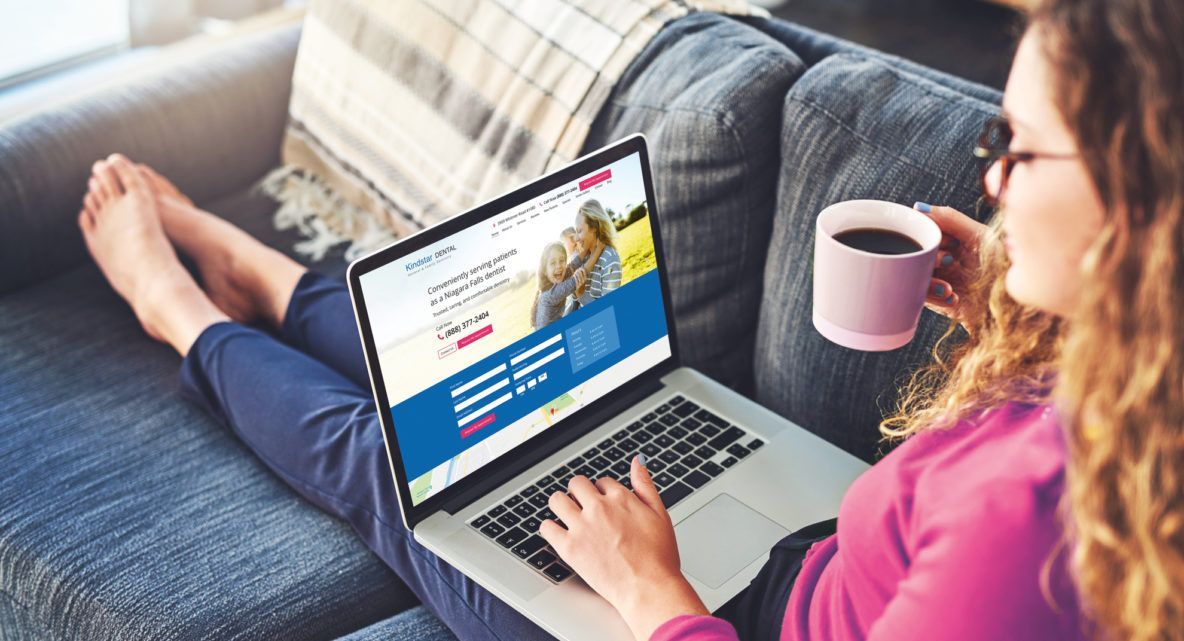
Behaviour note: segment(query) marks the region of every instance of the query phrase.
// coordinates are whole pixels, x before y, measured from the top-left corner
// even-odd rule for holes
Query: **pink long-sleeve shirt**
[[[1040,641],[1089,638],[1080,620],[1078,602],[1061,553],[1046,575],[1052,606],[1041,589],[1041,575],[1063,532],[1057,508],[1063,489],[1065,445],[1053,408],[1011,403],[975,421],[966,420],[949,429],[919,434],[906,441],[856,480],[840,505],[837,534],[810,547],[791,592],[781,631],[781,641],[939,641]],[[718,618],[687,615],[670,620],[656,630],[651,641],[720,641],[737,639],[733,626]]]

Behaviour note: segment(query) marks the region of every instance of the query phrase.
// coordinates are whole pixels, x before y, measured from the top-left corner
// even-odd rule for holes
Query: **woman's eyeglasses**
[[[980,169],[983,194],[987,205],[997,207],[1005,191],[1011,173],[1017,164],[1038,159],[1062,160],[1079,158],[1079,154],[1057,154],[1037,152],[1013,151],[1009,149],[1014,133],[1011,125],[1007,118],[1002,116],[995,116],[986,121],[977,145],[974,149],[974,156],[983,161]],[[996,163],[1000,163],[1000,176],[996,185],[992,186],[989,176]]]

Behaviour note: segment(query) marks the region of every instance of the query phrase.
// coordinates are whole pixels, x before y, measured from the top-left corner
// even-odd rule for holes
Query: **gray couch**
[[[343,524],[315,510],[266,470],[232,434],[178,397],[177,356],[142,333],[128,307],[112,292],[86,254],[75,222],[91,161],[117,150],[157,168],[201,204],[287,252],[298,238],[271,225],[275,205],[249,188],[279,161],[278,154],[299,30],[289,26],[229,42],[150,74],[0,126],[0,640],[59,638],[270,638],[303,639],[449,638],[449,633]],[[683,358],[688,362],[868,461],[880,449],[875,426],[900,377],[926,358],[942,324],[928,311],[912,345],[886,354],[857,353],[828,344],[809,322],[813,216],[831,201],[862,197],[947,203],[975,212],[977,174],[968,152],[982,120],[997,109],[999,95],[990,90],[784,22],[695,15],[668,26],[632,65],[593,127],[587,149],[639,130],[650,138]],[[337,253],[310,267],[340,275],[345,265]],[[683,68],[676,77],[661,70],[673,59]]]

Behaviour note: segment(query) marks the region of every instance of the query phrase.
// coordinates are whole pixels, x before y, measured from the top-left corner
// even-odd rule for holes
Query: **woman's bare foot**
[[[161,226],[153,191],[143,177],[125,157],[115,155],[96,164],[79,221],[88,249],[111,285],[130,305],[147,333],[157,339],[169,343],[182,355],[186,354],[200,333],[212,324],[229,319],[201,290],[180,263]]]
[[[141,164],[136,167],[156,194],[160,217],[166,235],[182,251],[197,263],[204,289],[214,303],[236,321],[246,323],[262,319],[276,327],[281,326],[295,286],[306,270],[303,266],[277,251],[261,243],[228,221],[198,208],[169,181],[146,165]]]

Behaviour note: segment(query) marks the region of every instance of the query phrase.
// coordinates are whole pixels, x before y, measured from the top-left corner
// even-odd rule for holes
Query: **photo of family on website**
[[[618,217],[595,199],[586,199],[577,208],[574,226],[564,229],[558,239],[545,245],[540,256],[537,277],[537,290],[530,312],[532,329],[540,329],[620,287],[626,282],[655,266],[652,235],[644,203],[634,208],[625,217]]]

